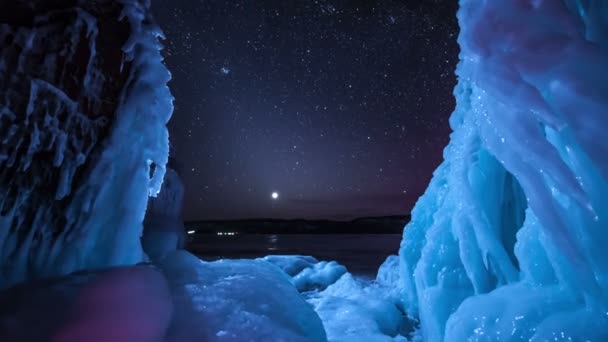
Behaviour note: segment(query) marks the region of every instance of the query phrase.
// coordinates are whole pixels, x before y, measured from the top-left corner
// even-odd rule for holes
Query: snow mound
[[[175,302],[175,314],[166,341],[184,342],[193,341],[294,341],[327,341],[321,320],[292,284],[286,274],[267,262],[259,260],[222,260],[210,263],[204,262],[184,251],[179,251],[170,255],[161,262],[160,266],[168,279]]]

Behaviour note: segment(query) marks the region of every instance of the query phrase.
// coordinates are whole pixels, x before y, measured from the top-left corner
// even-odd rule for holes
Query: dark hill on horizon
[[[405,225],[410,221],[410,215],[402,216],[363,217],[349,221],[316,220],[298,219],[255,219],[221,220],[195,221],[185,222],[185,226],[188,231],[194,231],[194,234],[214,234],[230,232],[234,232],[240,234],[401,234]]]

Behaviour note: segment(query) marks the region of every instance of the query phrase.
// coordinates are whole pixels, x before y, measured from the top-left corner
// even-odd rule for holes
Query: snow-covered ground
[[[309,256],[269,256],[262,259],[276,265],[291,277],[291,281],[313,307],[323,322],[329,341],[406,341],[405,336],[409,336],[413,331],[414,325],[405,316],[400,303],[398,283],[398,256],[390,256],[380,268],[376,279],[372,280],[354,277],[345,267],[335,262],[319,261]]]
[[[318,261],[311,257],[299,256],[274,256],[261,259],[225,260],[205,262],[184,251],[176,251],[155,264],[116,268],[98,272],[82,273],[16,287],[0,294],[0,336],[9,341],[173,341],[177,342],[200,341],[283,341],[287,342],[308,341],[407,341],[401,334],[410,334],[412,327],[405,318],[400,307],[394,274],[397,258],[393,255],[381,269],[377,281],[355,279],[343,266],[333,262]]]

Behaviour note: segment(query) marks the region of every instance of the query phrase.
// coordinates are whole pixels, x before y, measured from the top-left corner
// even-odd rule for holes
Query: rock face
[[[158,38],[162,34],[149,15],[149,0],[34,0],[26,1],[0,0],[0,141],[0,288],[31,278],[63,274],[78,270],[134,263],[143,259],[139,238],[148,195],[157,193],[163,180],[168,151],[168,136],[166,124],[172,112],[172,97],[166,85],[171,76],[162,63]]]

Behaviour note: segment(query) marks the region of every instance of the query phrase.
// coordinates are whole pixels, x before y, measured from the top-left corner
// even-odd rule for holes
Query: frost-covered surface
[[[271,263],[279,267],[291,277],[292,282],[297,289],[302,292],[316,290],[322,290],[326,288],[337,281],[341,276],[347,272],[346,268],[334,261],[319,261],[312,257],[308,256],[272,255],[260,259]]]
[[[329,342],[405,342],[408,340],[402,335],[408,335],[411,328],[408,324],[402,312],[398,308],[396,298],[389,296],[389,288],[375,283],[354,278],[350,273],[346,273],[335,282],[322,292],[307,294],[308,301],[312,304],[323,322]]]
[[[336,281],[321,292],[316,291],[305,293],[307,298],[321,318],[325,327],[329,341],[342,342],[388,342],[393,341],[405,342],[413,332],[413,323],[408,320],[401,309],[398,295],[393,284],[356,278],[351,273],[345,273]]]
[[[269,263],[259,260],[222,260],[210,263],[204,262],[186,252],[179,251],[170,255],[160,263],[160,267],[168,279],[175,303],[175,315],[165,341],[185,342],[212,341],[253,341],[320,342],[327,340],[321,321],[313,309],[304,299],[290,282],[288,276]]]
[[[398,287],[398,256],[390,256],[381,268],[376,281],[365,280],[356,278],[346,271],[345,267],[335,262],[319,261],[311,256],[289,255],[274,255],[259,259],[273,264],[278,267],[291,277],[291,281],[313,307],[322,320],[329,341],[338,342],[375,342],[406,341],[405,335],[409,335],[413,327],[404,316],[403,312],[400,308],[400,301]]]
[[[0,288],[28,279],[63,274],[82,269],[90,269],[138,262],[144,258],[139,240],[148,194],[156,194],[160,188],[168,155],[168,133],[165,125],[172,112],[172,97],[166,85],[171,76],[162,63],[158,38],[162,35],[149,14],[149,0],[140,0],[51,2],[42,0],[3,2],[0,18],[0,135],[0,275]],[[155,171],[150,175],[151,163]]]
[[[114,268],[99,271],[78,273],[58,278],[27,283],[0,292],[0,341],[36,342],[40,341],[151,342],[249,341],[254,342],[327,342],[322,322],[311,306],[290,282],[288,276],[276,267],[262,260],[225,260],[207,263],[184,251],[174,251],[155,266],[146,265]]]
[[[608,232],[608,182],[608,141],[605,137],[608,121],[608,3],[602,0],[579,1],[575,0],[505,1],[462,0],[459,13],[461,58],[457,71],[459,83],[455,91],[458,106],[449,121],[454,131],[444,153],[445,161],[436,171],[429,187],[414,209],[411,222],[405,229],[400,252],[403,303],[409,316],[420,320],[421,335],[428,341],[481,341],[492,340],[527,341],[608,340]]]

